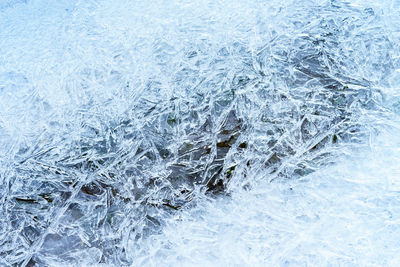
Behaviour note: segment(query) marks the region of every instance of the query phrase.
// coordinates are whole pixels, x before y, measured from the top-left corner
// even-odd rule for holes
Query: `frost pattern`
[[[336,162],[338,157],[370,145],[372,136],[391,123],[392,114],[400,109],[394,93],[399,83],[399,13],[395,2],[374,4],[333,1],[318,2],[240,1],[159,1],[153,4],[124,1],[36,1],[9,1],[0,8],[0,154],[1,209],[0,224],[0,265],[51,266],[58,264],[89,265],[97,264],[130,265],[152,264],[149,255],[168,256],[169,242],[162,239],[163,230],[168,235],[180,216],[196,216],[197,209],[211,217],[215,213],[201,210],[202,206],[232,198],[243,189],[255,193],[266,187],[274,190],[308,177],[319,183],[318,173]],[[260,261],[286,256],[277,252],[261,256]],[[248,205],[261,201],[249,195]],[[289,238],[300,228],[280,238]],[[218,204],[221,210],[232,204]],[[286,193],[284,189],[276,194],[283,197]]]

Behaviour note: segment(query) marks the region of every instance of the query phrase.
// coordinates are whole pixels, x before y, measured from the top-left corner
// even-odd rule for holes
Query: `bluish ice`
[[[400,266],[400,1],[238,1],[201,1],[3,0],[0,4],[0,266]]]

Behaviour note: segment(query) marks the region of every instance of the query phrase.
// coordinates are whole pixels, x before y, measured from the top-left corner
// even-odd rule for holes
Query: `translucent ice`
[[[312,265],[396,265],[396,253],[399,249],[396,210],[398,179],[398,127],[400,71],[399,4],[395,1],[368,2],[320,1],[204,1],[64,1],[32,0],[28,1],[5,1],[0,8],[0,264],[30,266],[79,265],[208,264],[224,265],[245,264],[299,265],[308,263]]]
[[[185,266],[333,266],[396,266],[400,264],[399,250],[400,231],[399,227],[400,213],[400,140],[397,128],[373,141],[373,145],[369,148],[344,159],[330,167],[321,169],[306,177],[271,183],[260,181],[251,191],[235,190],[230,198],[200,200],[195,208],[185,210],[180,215],[169,220],[162,234],[153,236],[143,243],[137,255],[138,265],[146,265],[159,266],[166,262],[172,266],[178,264]]]

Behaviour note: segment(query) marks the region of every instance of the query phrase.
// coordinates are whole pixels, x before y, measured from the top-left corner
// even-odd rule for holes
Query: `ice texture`
[[[400,110],[400,3],[396,1],[369,2],[321,1],[127,1],[32,0],[28,1],[4,1],[0,8],[0,265],[35,266],[73,266],[214,265],[329,266],[380,265],[395,266],[399,264],[400,234],[397,203],[399,196],[399,120],[396,115]]]
[[[400,262],[399,252],[400,186],[400,140],[397,127],[376,139],[373,146],[338,161],[335,165],[320,169],[309,176],[272,183],[260,182],[251,191],[235,190],[230,198],[206,199],[199,201],[195,208],[184,210],[178,218],[170,219],[162,233],[151,237],[143,243],[135,258],[138,266],[173,266],[177,264],[184,266],[398,266]]]

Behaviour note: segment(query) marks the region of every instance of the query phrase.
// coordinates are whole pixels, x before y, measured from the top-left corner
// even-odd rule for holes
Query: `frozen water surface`
[[[400,1],[394,1],[249,1],[94,1],[4,0],[0,7],[0,265],[11,266],[278,266],[400,266],[400,100]]]

